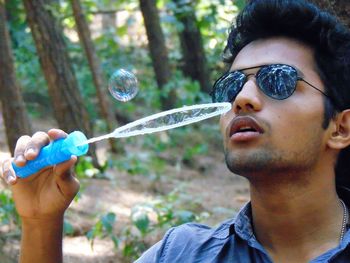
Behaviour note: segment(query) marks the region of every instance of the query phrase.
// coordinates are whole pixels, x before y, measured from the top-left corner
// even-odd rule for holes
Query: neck
[[[258,240],[275,260],[277,262],[282,262],[278,255],[283,255],[282,259],[286,259],[290,255],[288,262],[300,262],[307,261],[338,245],[343,221],[343,208],[340,202],[335,189],[334,177],[330,176],[313,176],[309,174],[280,174],[276,175],[269,174],[267,178],[261,178],[261,180],[250,180],[253,223],[255,234]],[[273,180],[271,183],[271,178],[284,178],[284,180]],[[294,261],[297,254],[299,261]]]

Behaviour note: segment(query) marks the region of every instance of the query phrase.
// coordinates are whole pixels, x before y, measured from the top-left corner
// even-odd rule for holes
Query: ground
[[[216,149],[209,149],[208,154],[198,157],[194,156],[191,164],[168,162],[165,171],[165,175],[156,181],[145,180],[143,175],[132,175],[119,172],[112,166],[106,173],[110,180],[104,179],[88,179],[83,182],[84,186],[82,197],[71,205],[66,215],[67,220],[71,223],[74,229],[74,236],[64,237],[64,263],[117,263],[125,262],[114,248],[112,241],[108,239],[95,239],[93,251],[85,234],[93,225],[96,221],[96,216],[108,212],[114,212],[117,216],[116,231],[120,230],[124,224],[130,223],[130,214],[132,206],[150,201],[160,194],[166,194],[181,185],[182,193],[191,199],[190,201],[200,206],[197,210],[207,212],[209,216],[202,223],[214,226],[224,220],[233,216],[248,199],[248,185],[245,179],[232,174],[227,170],[222,152]],[[19,253],[19,234],[7,238],[0,252],[0,263],[15,263]],[[4,127],[0,116],[0,158],[9,155],[5,142]],[[36,120],[33,125],[36,130],[46,130],[57,125],[47,120]],[[98,153],[100,159],[107,159],[106,144],[100,142]],[[157,235],[153,235],[148,242],[153,243],[162,236],[162,230]],[[6,225],[0,228],[0,236],[6,232]],[[168,153],[168,159],[174,158],[175,152]]]

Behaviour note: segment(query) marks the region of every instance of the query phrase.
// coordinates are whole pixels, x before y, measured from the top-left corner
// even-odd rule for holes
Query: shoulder
[[[188,223],[177,227],[173,228],[171,232],[171,239],[175,239],[178,241],[187,241],[185,240],[192,241],[192,239],[194,239],[198,240],[198,238],[201,239],[206,239],[210,237],[214,230],[214,229],[206,225],[195,223]]]

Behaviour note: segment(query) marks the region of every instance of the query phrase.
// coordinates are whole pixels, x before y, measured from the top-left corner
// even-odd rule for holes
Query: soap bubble
[[[136,76],[132,73],[126,70],[122,69],[117,69],[112,75],[109,81],[109,83],[108,87],[110,92],[113,97],[120,101],[121,101],[125,102],[130,100],[135,97],[138,92],[139,88],[138,87],[138,82]]]

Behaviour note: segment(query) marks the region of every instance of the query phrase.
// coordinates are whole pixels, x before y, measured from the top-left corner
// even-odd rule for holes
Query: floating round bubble
[[[161,112],[135,121],[118,128],[111,133],[101,136],[89,139],[85,142],[82,142],[82,144],[94,142],[109,138],[120,138],[153,133],[167,130],[198,122],[228,112],[231,108],[231,104],[226,102],[221,103],[217,103],[201,104],[189,106],[183,106],[183,107]]]
[[[112,96],[118,100],[124,102],[128,101],[134,98],[138,92],[139,88],[138,87],[138,82],[136,76],[131,72],[124,69],[117,69],[112,75],[109,81],[109,83],[108,88]]]

